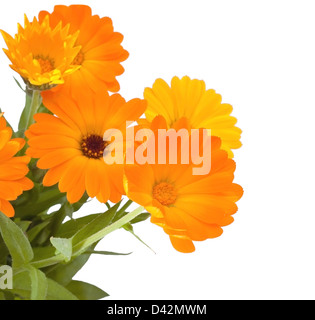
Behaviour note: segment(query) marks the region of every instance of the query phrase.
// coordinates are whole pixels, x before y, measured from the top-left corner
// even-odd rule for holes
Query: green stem
[[[37,268],[42,268],[54,265],[65,260],[65,258],[63,254],[58,254],[53,257],[51,257],[44,259],[36,261],[31,262],[31,265]]]
[[[42,100],[41,99],[41,91],[39,90],[33,90],[32,92],[32,96],[31,103],[29,108],[29,112],[27,116],[27,119],[25,125],[25,131],[28,129],[31,124],[33,124],[34,120],[34,116],[36,113],[41,104]]]

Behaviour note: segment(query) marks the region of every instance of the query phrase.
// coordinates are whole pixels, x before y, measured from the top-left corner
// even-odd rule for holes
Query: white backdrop
[[[244,0],[164,0],[60,1],[42,0],[12,1],[0,3],[0,28],[14,35],[17,22],[23,23],[23,13],[31,18],[43,9],[52,11],[54,4],[89,4],[96,15],[112,17],[115,29],[125,35],[123,45],[131,55],[123,64],[126,70],[119,78],[122,95],[127,99],[142,97],[144,87],[151,86],[158,76],[169,82],[173,75],[191,77],[205,80],[208,88],[213,88],[223,96],[223,101],[232,104],[242,132],[243,147],[235,152],[237,167],[235,181],[244,187],[244,197],[238,202],[239,210],[235,215],[234,223],[226,227],[221,237],[196,244],[196,252],[190,255],[175,252],[163,230],[147,221],[135,226],[135,232],[154,249],[155,254],[126,232],[119,230],[103,239],[96,249],[133,253],[128,256],[94,256],[76,278],[93,283],[111,294],[108,299],[315,299],[315,271],[314,149],[315,91],[315,1],[266,0],[262,1]],[[8,66],[8,60],[4,53],[0,53],[0,106],[6,113],[7,119],[16,127],[24,102],[24,96],[13,80],[14,73]],[[92,200],[80,214],[99,212],[104,206]],[[1,37],[0,47],[6,46]]]

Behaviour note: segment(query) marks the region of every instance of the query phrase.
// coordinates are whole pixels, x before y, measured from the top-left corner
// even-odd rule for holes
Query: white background
[[[237,166],[235,182],[241,184],[245,191],[243,198],[238,202],[239,210],[235,215],[234,223],[226,227],[221,237],[196,244],[196,253],[182,254],[175,251],[163,231],[148,221],[135,226],[135,231],[156,253],[149,250],[130,234],[120,229],[102,240],[97,249],[133,253],[128,256],[94,256],[76,278],[99,286],[112,295],[109,299],[315,299],[315,215],[314,204],[315,186],[314,154],[315,84],[315,1],[279,1],[177,0],[63,1],[63,4],[82,3],[91,5],[94,14],[112,17],[115,29],[125,35],[123,45],[130,53],[130,57],[123,65],[127,71],[119,78],[122,95],[127,99],[142,97],[144,87],[151,86],[158,76],[169,82],[173,75],[191,77],[205,80],[208,88],[213,88],[223,96],[223,101],[234,106],[233,115],[239,119],[238,125],[243,131],[242,139],[243,147],[234,153]],[[0,106],[6,113],[6,117],[15,127],[24,102],[23,92],[16,86],[6,56],[0,53]],[[23,23],[23,13],[31,18],[44,8],[51,11],[56,1],[29,1],[7,1],[0,4],[0,28],[14,35],[17,22]],[[82,214],[98,212],[105,206],[93,201],[86,206]],[[0,47],[6,46],[1,38]]]

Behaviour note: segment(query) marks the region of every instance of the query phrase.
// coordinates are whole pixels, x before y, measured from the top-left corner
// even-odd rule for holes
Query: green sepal
[[[26,93],[26,89],[24,89],[17,79],[14,77],[13,77],[16,83],[21,90],[25,93]]]

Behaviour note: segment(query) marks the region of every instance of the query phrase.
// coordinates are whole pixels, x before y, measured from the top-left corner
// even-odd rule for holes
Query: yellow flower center
[[[81,149],[83,153],[83,155],[89,158],[99,159],[104,156],[103,155],[105,149],[109,143],[106,141],[104,141],[102,137],[98,135],[93,134],[89,134],[85,136],[84,136],[81,142]]]
[[[154,186],[153,191],[153,198],[160,202],[163,205],[167,206],[171,205],[175,203],[177,197],[177,193],[173,185],[165,182],[162,182]]]
[[[82,65],[82,64],[84,60],[84,55],[82,51],[79,51],[79,52],[76,56],[72,63],[74,65]]]
[[[52,60],[48,58],[44,58],[38,57],[36,58],[38,62],[39,63],[41,68],[41,72],[42,74],[45,73],[52,71],[54,68],[54,64]]]

